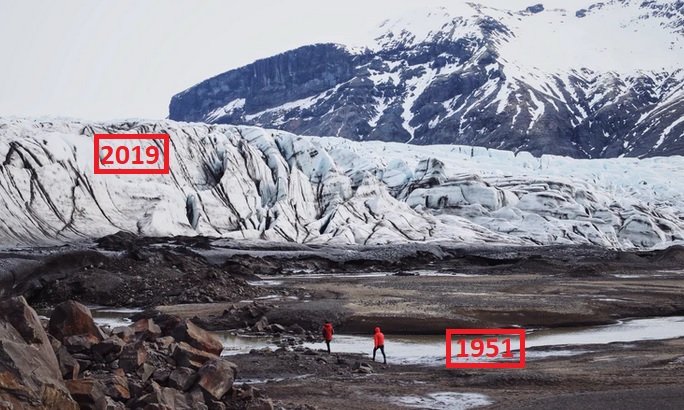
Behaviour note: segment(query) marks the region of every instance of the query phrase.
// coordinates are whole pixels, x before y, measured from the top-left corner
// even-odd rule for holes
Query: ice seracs
[[[0,124],[0,240],[0,246],[45,245],[98,237],[121,230],[152,236],[191,235],[313,243],[372,244],[414,241],[448,241],[501,244],[590,244],[623,248],[661,246],[684,239],[684,177],[684,158],[677,156],[667,158],[584,160],[553,156],[535,157],[527,153],[455,145],[419,146],[372,141],[354,142],[340,138],[305,137],[257,127],[138,121],[103,123],[1,119]],[[168,133],[172,139],[170,175],[93,175],[92,138],[93,133]]]

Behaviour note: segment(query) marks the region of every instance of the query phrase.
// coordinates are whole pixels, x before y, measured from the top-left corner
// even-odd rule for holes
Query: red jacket
[[[325,323],[322,329],[322,334],[325,340],[327,341],[331,341],[333,337],[334,331],[333,327],[331,323],[327,322],[328,323]]]
[[[374,341],[374,345],[376,348],[380,346],[384,346],[384,335],[379,327],[375,327]]]

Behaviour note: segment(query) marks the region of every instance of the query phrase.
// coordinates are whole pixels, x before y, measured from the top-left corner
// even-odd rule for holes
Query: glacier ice
[[[171,121],[137,121],[94,123],[66,120],[0,119],[0,240],[0,246],[48,245],[83,240],[123,230],[149,236],[200,235],[238,239],[347,244],[380,244],[411,241],[448,241],[503,244],[590,244],[621,248],[660,246],[684,239],[684,158],[677,156],[664,158],[580,160],[555,156],[535,157],[529,154],[455,145],[417,146],[373,141],[355,142],[339,138],[306,137],[257,127],[179,123]],[[171,137],[171,173],[167,175],[93,175],[92,135],[96,133],[168,133]]]

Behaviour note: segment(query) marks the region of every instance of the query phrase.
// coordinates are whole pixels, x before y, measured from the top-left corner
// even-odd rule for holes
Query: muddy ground
[[[432,244],[342,248],[283,244],[246,243],[202,238],[148,239],[118,234],[91,244],[43,250],[8,250],[0,254],[2,294],[24,294],[32,305],[47,306],[69,299],[98,305],[147,307],[142,316],[170,314],[193,318],[205,328],[271,335],[282,325],[302,340],[316,335],[323,319],[333,320],[338,333],[369,335],[375,325],[382,326],[388,338],[395,334],[443,334],[445,328],[522,326],[526,328],[583,326],[611,323],[621,318],[684,315],[684,247],[648,252],[620,252],[591,247],[467,247],[449,244]],[[369,358],[346,354],[338,355],[292,349],[235,356],[241,379],[283,379],[256,385],[288,409],[304,404],[321,408],[396,408],[403,396],[427,397],[436,392],[484,393],[493,403],[490,408],[684,408],[684,338],[668,340],[590,346],[591,353],[529,361],[524,370],[457,370],[419,365],[374,365],[372,374],[354,372],[355,362],[367,362]]]
[[[240,377],[244,379],[286,379],[257,385],[273,399],[292,407],[299,404],[316,404],[319,408],[390,409],[397,408],[399,399],[406,396],[427,397],[431,394],[442,392],[453,392],[485,394],[493,403],[483,408],[500,409],[645,409],[680,409],[684,403],[684,339],[583,346],[593,352],[567,357],[528,361],[525,370],[458,370],[416,365],[383,365],[371,363],[374,371],[371,375],[351,372],[349,364],[359,359],[354,355],[339,355],[344,363],[338,363],[337,356],[320,351],[315,357],[299,353],[255,353],[231,358],[241,369]],[[433,407],[426,402],[425,408]]]

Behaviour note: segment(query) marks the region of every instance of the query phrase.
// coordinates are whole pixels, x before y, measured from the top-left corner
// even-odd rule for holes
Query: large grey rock
[[[64,343],[64,339],[70,336],[80,336],[85,335],[93,337],[99,341],[104,339],[104,334],[95,324],[90,311],[86,306],[74,301],[67,301],[56,306],[51,315],[48,329],[51,335]]]
[[[217,355],[220,355],[223,349],[223,346],[219,339],[213,334],[199,327],[189,320],[185,320],[173,329],[172,335],[177,342],[185,342],[197,349]]]
[[[237,375],[237,365],[222,359],[217,359],[206,363],[199,369],[198,376],[197,385],[201,387],[204,391],[216,400],[220,400],[232,387],[234,380]]]
[[[78,362],[68,351],[66,347],[60,346],[55,353],[58,360],[60,371],[62,376],[65,380],[78,378],[80,370],[80,366]]]
[[[78,403],[81,409],[86,410],[101,410],[107,407],[107,403],[104,385],[98,380],[91,378],[83,378],[85,379],[67,380],[66,384],[72,396]]]
[[[23,297],[16,297],[0,301],[0,400],[15,408],[28,409],[78,409],[78,405],[72,398],[63,380],[59,365],[52,346],[35,311],[28,305]]]
[[[135,343],[130,343],[124,346],[119,357],[119,366],[125,371],[129,373],[136,372],[141,365],[148,359],[148,351],[146,346],[140,342],[133,342]]]
[[[101,383],[104,394],[118,401],[125,401],[131,398],[128,380],[125,374],[121,371],[117,372],[97,373],[92,376]]]
[[[199,369],[205,363],[216,359],[220,356],[198,349],[197,349],[184,342],[180,342],[174,346],[172,355],[178,366],[187,367],[195,369]]]
[[[140,319],[134,323],[132,327],[135,334],[140,338],[151,341],[156,339],[161,336],[162,332],[159,326],[155,323],[153,319]]]
[[[188,391],[194,384],[197,379],[197,375],[196,371],[190,368],[184,367],[178,367],[173,370],[169,376],[168,386],[182,391]]]

